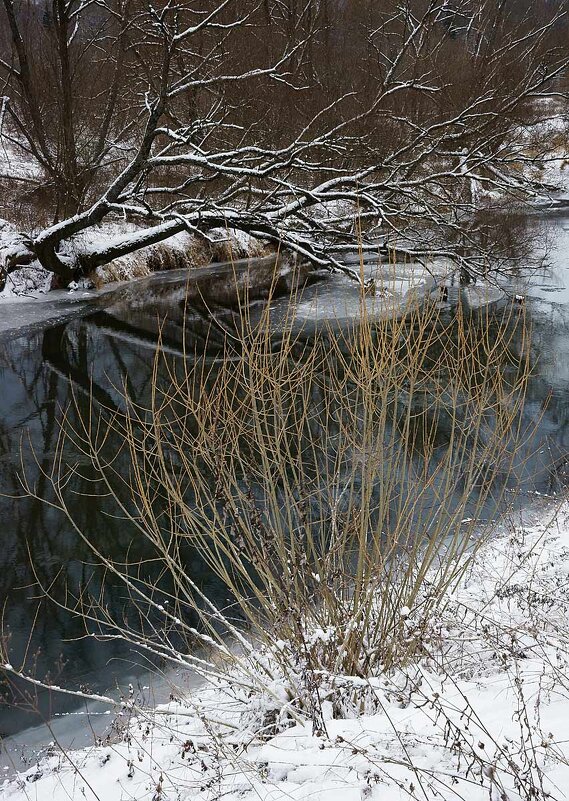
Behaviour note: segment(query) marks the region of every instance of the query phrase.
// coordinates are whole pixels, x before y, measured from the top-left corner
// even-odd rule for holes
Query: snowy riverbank
[[[314,801],[433,799],[475,801],[510,801],[569,798],[569,616],[569,503],[556,508],[544,505],[533,515],[540,521],[530,525],[502,524],[500,532],[481,548],[456,588],[446,596],[424,637],[424,657],[402,669],[366,680],[347,676],[318,676],[318,702],[324,730],[315,732],[309,715],[290,696],[290,686],[276,674],[252,688],[250,678],[238,671],[228,680],[214,682],[191,695],[150,712],[133,711],[127,698],[110,738],[82,751],[53,755],[3,786],[0,794],[11,801],[27,799],[87,799],[155,801],[170,799],[247,799],[310,799]],[[401,610],[410,637],[413,633],[414,610]],[[265,665],[272,671],[271,654],[264,654]]]

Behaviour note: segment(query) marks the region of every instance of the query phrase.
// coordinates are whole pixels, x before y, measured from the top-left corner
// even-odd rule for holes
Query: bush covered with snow
[[[19,297],[35,297],[39,294],[44,294],[50,291],[54,275],[52,273],[43,269],[41,266],[33,264],[27,267],[23,267],[7,274],[3,290],[0,293],[0,298]]]
[[[342,675],[305,675],[302,681],[314,705],[299,704],[269,650],[258,653],[256,682],[249,666],[235,667],[224,677],[216,677],[190,697],[179,697],[157,710],[138,710],[132,694],[125,699],[110,737],[81,752],[53,755],[3,786],[3,797],[15,801],[32,798],[158,801],[195,799],[237,801],[301,799],[320,801],[372,799],[379,801],[427,800],[456,801],[540,801],[569,798],[569,687],[567,665],[569,654],[569,504],[558,510],[542,510],[543,522],[531,527],[506,527],[479,551],[459,585],[433,615],[422,658],[402,667],[366,679]],[[414,608],[402,614],[412,630]],[[314,641],[328,638],[327,633],[314,631]]]
[[[19,266],[21,267],[29,265],[35,259],[30,238],[26,235],[16,230],[11,224],[4,220],[0,219],[0,291],[3,290],[8,274]],[[18,280],[17,278],[14,286],[18,286]]]

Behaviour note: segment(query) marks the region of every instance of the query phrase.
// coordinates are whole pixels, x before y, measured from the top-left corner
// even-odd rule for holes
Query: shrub
[[[277,671],[298,703],[307,705],[322,676],[348,675],[365,678],[404,663],[421,653],[424,630],[469,561],[462,556],[475,553],[480,520],[496,509],[514,471],[523,432],[520,417],[529,368],[525,321],[519,309],[493,317],[489,310],[467,314],[460,305],[452,315],[442,313],[435,304],[412,301],[403,314],[372,315],[362,293],[360,322],[350,326],[322,326],[309,337],[291,303],[279,337],[272,330],[270,301],[261,310],[244,303],[234,329],[224,328],[225,345],[221,357],[212,359],[205,351],[174,360],[157,349],[151,400],[145,407],[125,393],[123,411],[95,410],[72,425],[67,415],[52,478],[58,503],[73,523],[73,513],[67,503],[72,470],[66,464],[64,442],[69,439],[89,454],[96,480],[147,542],[169,585],[157,586],[140,567],[112,561],[91,542],[92,551],[110,573],[120,578],[139,613],[137,625],[113,619],[95,600],[79,602],[89,628],[97,621],[99,633],[119,635],[156,655],[210,673],[227,671],[215,658],[195,657],[197,641],[219,657],[246,666],[256,681]],[[216,608],[189,569],[188,548],[196,550],[229,590],[233,601],[227,609]],[[257,645],[262,642],[273,655],[272,667],[258,657]],[[109,450],[110,431],[119,445]]]

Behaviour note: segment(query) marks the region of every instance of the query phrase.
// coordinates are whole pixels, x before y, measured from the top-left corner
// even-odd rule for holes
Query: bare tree
[[[7,141],[37,163],[46,179],[42,189],[53,196],[55,219],[75,213],[86,202],[88,190],[99,170],[117,156],[117,149],[126,144],[124,109],[129,99],[124,73],[126,53],[126,4],[111,1],[103,7],[84,0],[56,0],[45,6],[17,6],[13,0],[3,0],[4,15],[11,42],[11,51],[0,62],[5,74],[9,98],[6,108],[7,123],[11,123],[10,131],[3,131]]]
[[[106,92],[106,112],[97,116],[98,139],[86,159],[79,158],[73,77],[68,63],[85,21],[94,19],[93,5],[72,0],[53,5],[60,95],[60,148],[54,161],[34,83],[14,0],[3,0],[12,33],[13,59],[2,63],[26,113],[8,107],[16,138],[47,169],[62,176],[56,221],[35,236],[32,250],[41,263],[64,280],[184,230],[206,237],[212,228],[232,226],[267,241],[282,244],[318,264],[343,270],[341,255],[358,244],[372,248],[401,247],[417,255],[443,254],[457,261],[466,274],[477,274],[506,256],[491,233],[492,219],[478,213],[486,194],[519,203],[540,189],[527,168],[542,159],[546,148],[529,150],[521,126],[540,98],[556,96],[555,82],[567,66],[567,49],[555,38],[564,20],[564,9],[533,0],[521,10],[510,2],[459,0],[452,4],[435,0],[360,2],[346,5],[318,2],[217,0],[196,6],[184,0],[156,5],[140,2],[96,5],[110,37],[94,35],[117,76]],[[102,244],[78,246],[75,236],[118,214],[140,222],[140,231]],[[120,115],[120,87],[128,86],[129,109]]]

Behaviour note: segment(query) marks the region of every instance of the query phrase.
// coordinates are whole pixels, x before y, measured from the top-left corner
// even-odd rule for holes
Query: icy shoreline
[[[321,676],[318,693],[324,728],[320,731],[290,695],[290,687],[275,671],[272,682],[260,682],[253,690],[241,671],[158,709],[142,711],[126,698],[111,739],[70,754],[57,753],[2,786],[0,794],[11,801],[34,798],[163,801],[170,799],[246,799],[310,799],[314,801],[433,799],[475,801],[521,801],[569,798],[569,789],[569,503],[552,506],[543,502],[534,514],[541,521],[526,524],[502,523],[498,534],[483,545],[456,588],[448,594],[425,634],[423,656],[411,665],[367,679],[347,676]],[[414,609],[403,615],[412,635]],[[337,716],[338,698],[342,699],[345,715]],[[263,654],[271,668],[271,653]]]
[[[109,284],[98,290],[80,290],[72,292],[65,290],[53,290],[45,294],[41,294],[36,297],[17,296],[5,297],[0,296],[0,335],[23,335],[31,329],[48,325],[85,312],[90,306],[100,298],[114,291],[127,281],[114,284]]]

